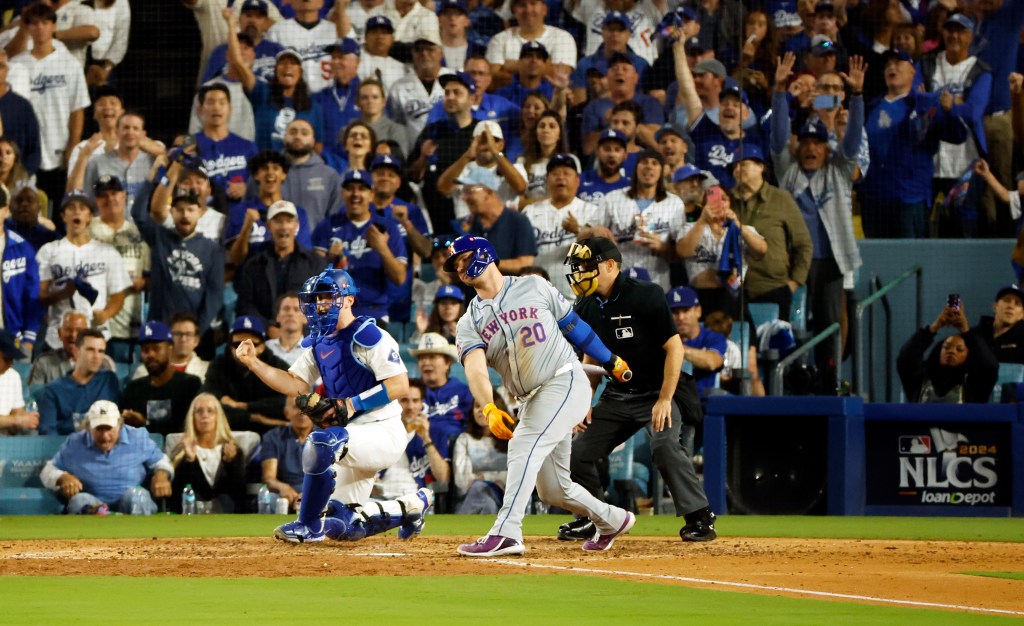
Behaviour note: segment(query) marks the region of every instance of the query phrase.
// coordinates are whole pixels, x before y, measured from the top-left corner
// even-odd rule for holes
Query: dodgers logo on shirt
[[[8,283],[13,276],[25,273],[27,261],[25,257],[18,257],[20,258],[4,260],[2,264],[2,279],[3,283]]]
[[[32,78],[31,83],[31,92],[45,93],[49,89],[55,89],[67,86],[67,79],[65,75],[61,74],[57,75],[38,75]]]

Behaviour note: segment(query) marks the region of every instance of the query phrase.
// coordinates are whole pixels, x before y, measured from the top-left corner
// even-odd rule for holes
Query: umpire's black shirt
[[[658,285],[650,282],[634,280],[620,273],[616,279],[608,301],[596,295],[578,299],[574,306],[580,317],[590,325],[598,336],[613,353],[626,361],[634,375],[628,383],[609,382],[609,388],[628,393],[660,391],[664,376],[664,364],[666,356],[663,346],[674,335],[678,334],[664,293]]]

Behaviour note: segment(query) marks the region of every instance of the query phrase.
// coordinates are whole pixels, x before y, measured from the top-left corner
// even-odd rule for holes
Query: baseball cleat
[[[636,516],[632,513],[627,511],[627,517],[617,531],[609,534],[603,534],[599,535],[595,538],[585,542],[581,548],[585,551],[606,551],[611,548],[616,538],[621,535],[629,532],[636,522]]]
[[[525,547],[521,541],[514,539],[497,535],[491,535],[481,538],[473,543],[460,545],[457,550],[460,555],[474,557],[482,557],[512,555],[522,555],[525,551]]]
[[[714,527],[716,516],[711,510],[709,506],[704,508],[684,516],[686,523],[680,530],[679,534],[682,541],[687,542],[705,542],[714,540],[718,537]]]
[[[572,521],[561,525],[558,530],[558,539],[562,541],[585,540],[590,540],[595,538],[598,533],[597,529],[593,522],[588,518],[584,517],[579,517]]]
[[[297,520],[278,527],[274,532],[274,537],[279,540],[292,543],[301,543],[320,542],[324,541],[326,534],[322,524],[320,531],[315,531],[301,522]]]
[[[413,539],[421,533],[425,525],[425,521],[424,517],[433,504],[434,498],[433,491],[426,488],[421,488],[415,494],[422,503],[422,509],[419,513],[411,514],[408,520],[400,526],[397,534],[400,539],[407,540]]]

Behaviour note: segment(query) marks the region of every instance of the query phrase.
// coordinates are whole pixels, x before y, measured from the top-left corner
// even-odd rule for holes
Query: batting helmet
[[[456,271],[455,264],[458,257],[471,252],[473,256],[466,271],[467,276],[471,278],[477,278],[483,273],[488,265],[498,261],[498,257],[492,245],[485,238],[467,235],[459,237],[448,245],[449,258],[445,261],[443,268],[446,272],[452,273]]]
[[[352,278],[346,271],[338,269],[326,269],[318,275],[310,278],[304,283],[299,293],[300,306],[308,322],[312,335],[317,337],[329,334],[335,330],[345,296],[354,296],[359,292]]]

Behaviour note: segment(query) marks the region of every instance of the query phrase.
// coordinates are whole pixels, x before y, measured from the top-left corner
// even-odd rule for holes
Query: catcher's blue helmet
[[[492,245],[485,238],[467,235],[459,237],[448,245],[449,258],[445,261],[443,268],[446,272],[454,273],[456,269],[455,264],[457,258],[466,253],[474,253],[466,271],[467,277],[476,278],[480,276],[489,264],[498,262],[498,257]]]
[[[350,275],[342,269],[326,269],[318,275],[310,278],[304,283],[299,293],[300,306],[309,324],[311,335],[320,336],[329,334],[335,330],[345,296],[356,296],[358,289]]]

